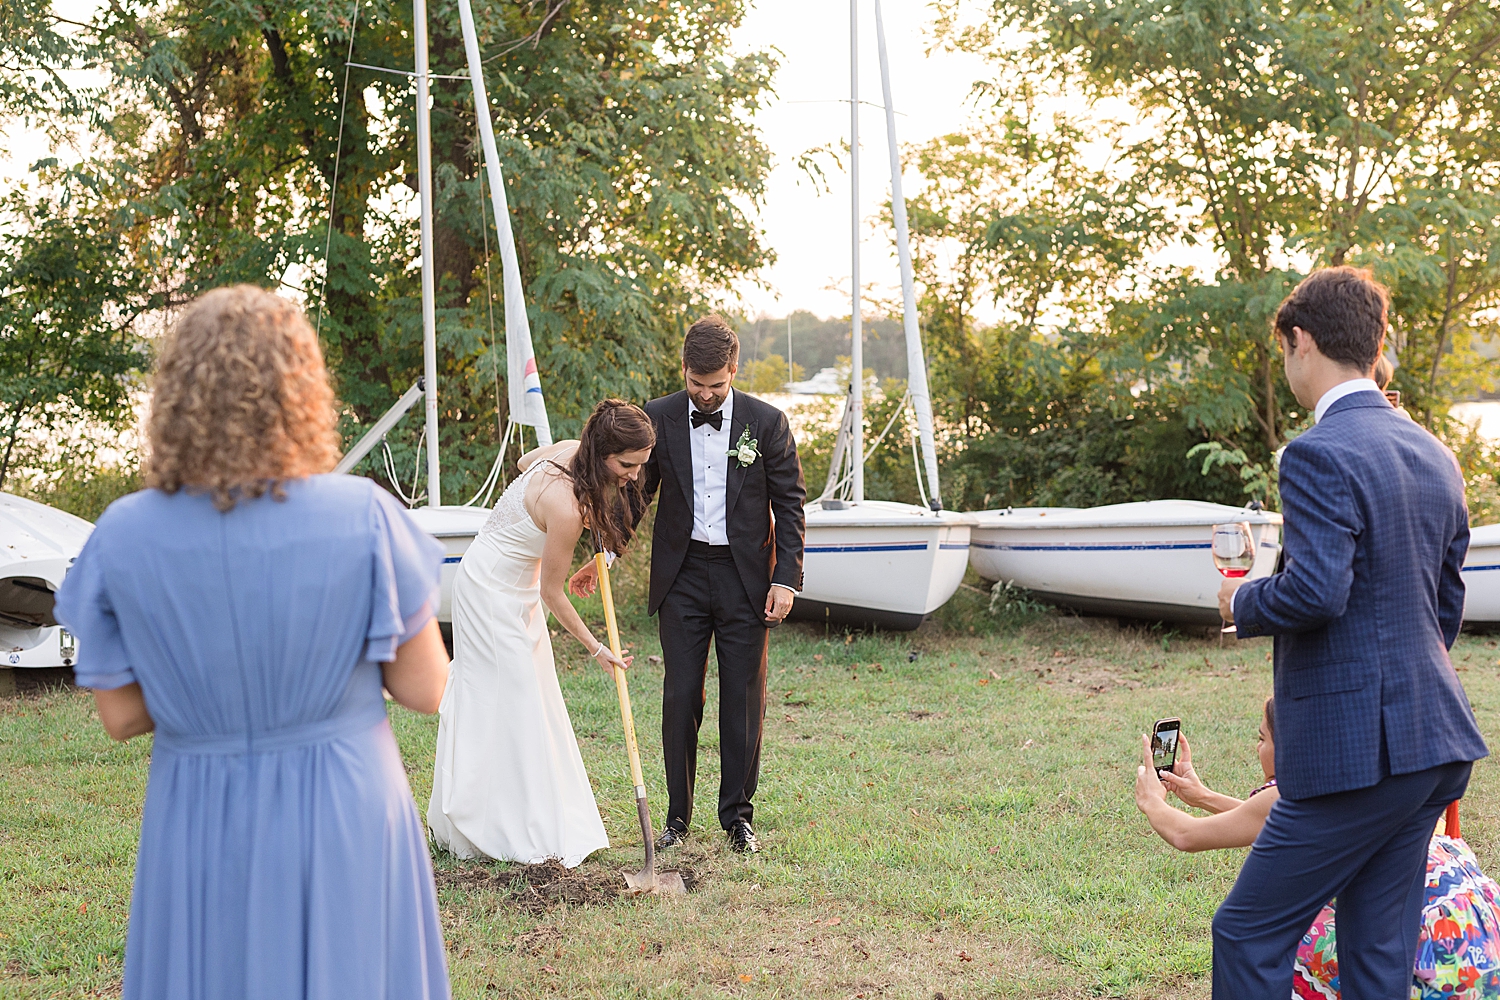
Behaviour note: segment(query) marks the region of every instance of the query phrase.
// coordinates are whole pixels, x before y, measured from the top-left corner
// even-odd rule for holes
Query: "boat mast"
[[[511,423],[534,426],[538,445],[551,445],[550,426],[535,362],[523,289],[510,219],[507,196],[497,151],[482,67],[482,62],[470,0],[459,0],[460,19],[474,97],[485,166],[487,170],[502,264],[508,367],[508,393]]]
[[[903,294],[903,317],[908,366],[908,387],[917,418],[918,430],[932,510],[942,510],[931,404],[914,292],[913,270],[909,245],[908,226],[902,186],[901,167],[896,133],[887,53],[880,0],[875,0],[876,31],[889,150],[893,215]]]
[[[851,123],[850,146],[851,208],[851,274],[852,294],[851,317],[852,324],[850,409],[852,418],[850,440],[852,451],[852,501],[861,503],[864,498],[863,459],[863,391],[861,291],[860,285],[859,112],[857,19],[857,0],[850,0],[850,25]]]
[[[427,452],[428,506],[441,507],[438,425],[434,257],[433,248],[433,215],[427,15],[426,0],[413,0],[416,94],[416,108],[420,234],[421,283],[425,396],[425,429]]]

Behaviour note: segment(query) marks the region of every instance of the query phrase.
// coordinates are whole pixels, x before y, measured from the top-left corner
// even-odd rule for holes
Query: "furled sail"
[[[487,170],[502,263],[508,370],[508,397],[511,422],[534,427],[539,445],[553,443],[534,352],[508,207],[506,191],[497,153],[474,20],[469,0],[459,0],[459,12],[476,108],[485,166]]]

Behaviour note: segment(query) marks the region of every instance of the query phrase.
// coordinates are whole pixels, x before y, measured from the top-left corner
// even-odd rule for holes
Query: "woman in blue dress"
[[[367,479],[324,474],[338,458],[333,399],[315,334],[294,305],[260,289],[240,286],[210,291],[188,309],[163,344],[148,424],[147,488],[109,506],[57,594],[57,616],[79,639],[78,683],[93,688],[102,723],[116,740],[155,731],[126,946],[124,1000],[330,1000],[335,997],[440,1000],[450,994],[427,842],[387,718],[382,688],[414,711],[437,711],[448,664],[434,617],[442,549],[416,528],[399,505]]]

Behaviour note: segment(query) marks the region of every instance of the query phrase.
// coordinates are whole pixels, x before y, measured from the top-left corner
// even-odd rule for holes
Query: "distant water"
[[[1457,403],[1452,406],[1450,411],[1453,416],[1465,424],[1474,424],[1477,420],[1480,436],[1488,440],[1493,441],[1500,440],[1500,400],[1484,400]]]

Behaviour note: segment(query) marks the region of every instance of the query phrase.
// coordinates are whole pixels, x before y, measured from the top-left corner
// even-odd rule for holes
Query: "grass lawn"
[[[693,838],[665,862],[689,873],[695,891],[677,902],[616,897],[621,871],[641,865],[639,835],[612,685],[566,636],[558,640],[560,677],[613,847],[562,880],[513,866],[460,863],[440,851],[435,857],[455,997],[745,997],[750,998],[1207,997],[1212,912],[1231,884],[1244,852],[1177,855],[1151,833],[1131,802],[1139,735],[1157,717],[1180,714],[1206,781],[1238,795],[1259,783],[1253,743],[1262,700],[1270,691],[1270,643],[1117,628],[1113,622],[1046,615],[997,621],[983,612],[983,597],[965,589],[936,621],[911,634],[852,637],[794,624],[772,633],[766,737],[756,817],[763,852],[746,860],[728,851],[714,819],[718,777],[715,687],[711,677]],[[150,750],[150,738],[115,746],[102,734],[84,693],[58,691],[0,699],[0,997],[109,996],[118,992],[133,856]],[[660,676],[653,622],[636,613],[622,624],[638,657],[631,690],[658,824],[666,802],[660,767]],[[1493,739],[1500,716],[1500,656],[1495,639],[1464,636],[1454,654],[1484,731]],[[1464,807],[1464,832],[1491,873],[1500,872],[1494,837],[1500,818],[1500,792],[1487,762],[1478,767]],[[395,709],[392,714],[415,797],[425,813],[437,721]]]

